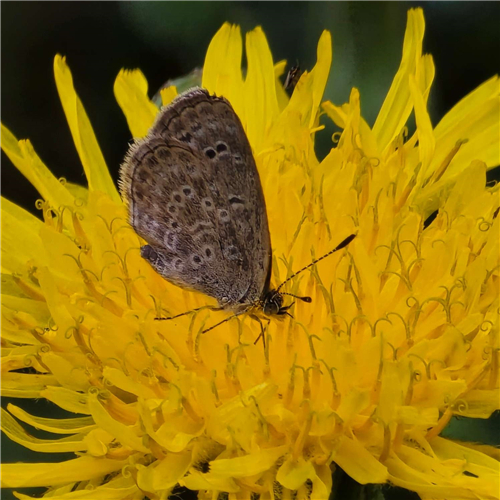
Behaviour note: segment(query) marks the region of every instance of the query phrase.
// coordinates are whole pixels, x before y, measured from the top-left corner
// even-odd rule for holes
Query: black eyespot
[[[226,218],[228,216],[228,212],[225,210],[221,210],[219,213],[221,218]]]
[[[150,261],[154,261],[157,257],[157,253],[156,252],[151,246],[147,245],[141,247],[141,256],[145,259]]]
[[[182,197],[178,194],[177,193],[174,197],[174,200],[179,203],[182,201]]]
[[[227,148],[226,144],[222,143],[218,143],[216,147],[217,152],[219,153],[223,152],[227,150]]]
[[[205,152],[206,156],[207,156],[211,159],[213,159],[216,155],[216,151],[214,149],[210,148],[208,148]]]
[[[241,199],[235,196],[234,196],[230,198],[229,202],[232,204],[244,204],[244,201]]]
[[[210,249],[208,247],[205,251],[206,256],[209,257],[213,254],[212,253]]]
[[[205,206],[209,208],[213,205],[212,204],[211,201],[207,200],[205,200]]]
[[[196,256],[193,256],[193,262],[197,263],[197,264],[201,263],[201,259],[198,255],[194,255]]]
[[[177,221],[173,221],[171,224],[171,226],[174,230],[175,229],[179,227],[179,223]]]
[[[186,186],[183,190],[184,194],[187,196],[189,196],[192,192],[191,188],[187,187]]]
[[[168,210],[171,213],[175,213],[177,209],[178,208],[174,205],[169,205]]]

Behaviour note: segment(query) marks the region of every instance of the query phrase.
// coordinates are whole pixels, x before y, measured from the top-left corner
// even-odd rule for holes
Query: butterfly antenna
[[[278,291],[288,282],[301,273],[325,258],[347,246],[356,236],[356,234],[352,234],[346,238],[332,250],[312,262],[298,271],[293,274],[283,282],[279,285],[276,291]],[[302,297],[294,296],[297,298],[306,302],[311,302],[311,297]],[[283,295],[293,295],[288,293],[283,293]]]
[[[311,297],[307,296],[298,296],[290,293],[282,292],[281,291],[281,295],[286,295],[291,296],[295,298],[304,302],[311,303],[312,301]],[[281,285],[280,286],[281,288]],[[279,291],[279,288],[278,289]]]

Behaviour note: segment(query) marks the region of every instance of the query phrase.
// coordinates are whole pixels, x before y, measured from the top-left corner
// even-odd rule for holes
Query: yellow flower
[[[289,99],[279,80],[286,63],[274,63],[263,32],[258,28],[246,35],[247,77],[241,75],[242,43],[239,27],[224,25],[209,45],[203,73],[203,87],[229,99],[244,125],[253,149],[266,198],[273,249],[273,280],[276,284],[356,231],[353,243],[294,279],[288,291],[312,296],[313,304],[295,303],[292,319],[270,320],[265,347],[253,343],[261,329],[249,317],[230,321],[202,336],[203,328],[223,318],[225,313],[204,311],[172,321],[154,322],[155,315],[179,313],[214,301],[164,282],[139,255],[140,240],[131,228],[64,59],[57,55],[54,65],[57,87],[88,182],[88,189],[55,179],[28,141],[19,141],[3,126],[1,148],[40,192],[43,222],[4,199],[2,205],[2,356],[2,395],[23,398],[43,398],[80,417],[61,419],[40,418],[10,404],[2,416],[2,428],[9,438],[37,452],[75,452],[77,458],[60,463],[3,464],[3,487],[47,486],[49,496],[60,499],[165,499],[177,484],[199,492],[199,499],[214,499],[223,491],[232,499],[327,499],[332,486],[332,471],[337,465],[359,483],[390,483],[418,492],[422,498],[498,499],[499,457],[495,448],[451,441],[438,436],[454,415],[485,419],[499,406],[499,186],[486,186],[486,170],[499,163],[499,80],[495,76],[466,97],[433,128],[425,108],[434,74],[432,57],[422,54],[423,14],[419,9],[409,11],[401,64],[373,128],[361,117],[359,92],[353,88],[349,102],[339,107],[322,99],[332,59],[330,33],[324,32],[319,40],[316,67],[303,75]],[[134,137],[145,136],[158,110],[147,97],[147,83],[140,71],[120,72],[114,90]],[[322,112],[343,129],[327,157],[320,163],[313,152]],[[65,437],[40,440],[29,435],[18,421]],[[409,137],[405,124],[413,110],[417,131]],[[174,87],[162,91],[164,105],[176,95]]]

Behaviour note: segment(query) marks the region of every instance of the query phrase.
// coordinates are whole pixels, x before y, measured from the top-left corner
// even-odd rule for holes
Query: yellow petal
[[[155,492],[169,489],[175,486],[188,470],[192,463],[191,451],[177,454],[169,453],[166,458],[154,462],[147,467],[140,469],[137,475],[137,481],[138,485],[142,490]]]
[[[133,449],[144,452],[148,452],[148,449],[142,444],[142,438],[138,436],[134,428],[126,425],[112,418],[110,414],[105,409],[98,400],[97,395],[90,392],[88,400],[89,409],[96,424],[101,428],[116,438],[120,443]]]
[[[70,412],[90,415],[87,403],[88,398],[87,394],[78,393],[78,392],[61,387],[51,386],[47,386],[40,394],[40,396],[52,402],[58,406]]]
[[[430,165],[434,154],[435,142],[432,126],[429,115],[426,108],[426,105],[423,94],[417,85],[414,77],[410,74],[409,83],[413,105],[415,112],[415,117],[417,128],[418,139],[419,159],[421,163],[421,172],[425,175],[428,171]]]
[[[152,125],[155,118],[159,110],[148,97],[148,84],[146,78],[140,70],[126,70],[122,69],[117,76],[114,85],[114,91],[115,97],[125,116],[130,130],[134,138],[141,138],[145,136]]]
[[[498,117],[500,113],[500,82],[499,77],[495,76],[481,85],[452,108],[435,128],[436,149],[432,164],[432,170],[439,168],[439,167],[458,141],[468,140],[461,147],[444,174],[443,178],[452,177],[470,164],[474,160],[478,159],[486,163],[488,169],[500,164],[500,121]]]
[[[341,438],[341,443],[337,451],[333,457],[334,462],[338,464],[347,474],[360,484],[377,483],[383,483],[387,481],[388,477],[388,472],[386,467],[373,457],[371,453],[355,439],[350,439],[345,436]]]
[[[101,457],[105,456],[108,452],[110,447],[109,446],[115,439],[111,434],[100,428],[96,428],[88,433],[85,437],[84,440],[87,446],[87,454],[96,457]]]
[[[274,77],[273,60],[266,38],[261,28],[258,27],[246,35],[246,51],[248,67],[244,90],[245,94],[245,122],[247,135],[255,153],[259,153],[266,137],[266,132],[278,113],[278,107]]]
[[[324,30],[322,33],[317,46],[317,60],[316,64],[311,72],[311,78],[313,79],[312,94],[312,112],[310,116],[309,126],[310,130],[314,127],[320,107],[330,71],[332,60],[332,43],[330,31]]]
[[[308,462],[302,458],[295,460],[290,457],[284,462],[278,470],[276,476],[276,480],[283,486],[291,490],[296,490],[308,480],[314,478],[316,474],[314,467],[309,460]]]
[[[2,123],[1,128],[1,146],[3,150],[16,167],[31,183],[45,200],[49,201],[52,206],[57,209],[63,206],[73,206],[74,202],[74,198],[63,185],[50,171],[43,163],[36,153],[29,140],[24,140],[18,141],[10,131]]]
[[[177,428],[175,418],[168,420],[156,430],[154,427],[150,409],[143,403],[138,404],[138,410],[141,417],[142,423],[148,435],[152,437],[158,443],[169,451],[176,453],[183,451],[193,439],[202,434],[204,429],[204,425],[192,425],[192,432],[187,432],[183,429]]]
[[[88,448],[81,437],[77,435],[60,439],[39,439],[28,434],[15,420],[7,411],[1,408],[1,429],[11,440],[33,451],[48,453],[58,453],[84,451]]]
[[[59,494],[52,496],[46,493],[43,498],[57,498],[57,500],[120,500],[132,498],[138,498],[141,493],[135,484],[130,486],[121,488],[115,488],[104,486],[99,486],[95,488],[77,490],[68,492],[64,494]],[[15,492],[14,495],[21,500],[32,500],[34,497],[21,494]]]
[[[474,418],[481,418],[486,419],[490,417],[494,411],[500,409],[500,392],[497,388],[492,390],[473,390],[467,393],[464,399],[466,404],[465,408],[460,408],[460,415],[465,417]]]
[[[460,443],[437,436],[430,441],[430,444],[435,453],[441,458],[446,460],[458,457],[465,460],[468,463],[476,464],[487,468],[497,473],[500,473],[500,462],[472,448],[464,446]]]
[[[241,93],[243,86],[243,81],[241,71],[241,63],[243,50],[241,34],[239,26],[235,26],[225,22],[212,39],[208,48],[203,68],[202,83],[202,87],[217,95],[222,95],[230,101],[239,117],[243,120],[244,112],[244,99]]]
[[[2,218],[2,268],[7,271],[12,272],[17,272],[22,275],[26,273],[26,263],[36,255],[37,263],[42,265],[47,263],[48,256],[45,251],[42,240],[40,237],[40,232],[44,225],[41,221],[18,206],[3,198],[2,199],[1,208]]]
[[[3,374],[1,380],[2,396],[7,397],[34,398],[38,398],[47,385],[57,384],[57,381],[55,377],[51,375],[27,374],[16,372],[8,372]]]
[[[160,91],[162,101],[162,105],[165,106],[169,105],[178,94],[177,89],[175,86],[170,86],[165,88]]]
[[[221,477],[210,473],[204,474],[192,469],[189,475],[180,480],[179,484],[193,490],[198,490],[221,491],[229,493],[235,493],[240,491],[240,489],[233,479]]]
[[[7,488],[32,487],[57,485],[71,482],[84,481],[96,478],[100,478],[112,472],[119,470],[128,463],[125,459],[123,461],[89,457],[84,456],[76,459],[58,463],[3,464],[1,467],[1,475],[2,487]]]
[[[420,62],[425,25],[422,8],[409,10],[401,63],[374,125],[373,130],[379,149],[382,153],[403,128],[411,112],[412,104],[410,97],[409,76],[415,74],[417,66]]]
[[[225,459],[218,459],[210,462],[210,470],[212,473],[235,478],[246,477],[264,472],[272,467],[278,458],[284,454],[289,447],[285,445],[275,448],[262,449],[256,452],[240,457]]]
[[[109,173],[108,169],[87,115],[79,98],[74,89],[72,75],[63,57],[57,55],[54,60],[54,74],[59,95],[74,141],[88,181],[90,190],[97,190],[107,194],[116,202],[120,202],[120,198]]]
[[[275,79],[276,93],[277,97],[278,105],[280,112],[284,110],[287,105],[289,101],[289,98],[281,82],[280,78],[283,74],[287,63],[285,59],[275,64],[274,69]]]
[[[69,419],[58,418],[54,419],[50,418],[39,417],[31,415],[24,410],[10,403],[7,407],[9,412],[20,420],[38,429],[57,434],[67,434],[84,433],[89,431],[96,427],[96,426],[91,417],[67,418]]]

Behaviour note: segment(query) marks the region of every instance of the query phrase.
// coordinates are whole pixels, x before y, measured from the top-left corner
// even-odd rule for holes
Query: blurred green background
[[[261,24],[266,34],[275,60],[287,59],[291,66],[299,62],[302,69],[311,69],[316,60],[316,44],[323,29],[331,30],[333,40],[333,64],[325,98],[339,104],[348,100],[351,87],[360,88],[363,115],[372,125],[399,65],[408,8],[423,6],[426,23],[424,51],[433,55],[436,68],[436,75],[429,104],[433,125],[459,100],[500,69],[500,4],[496,2],[1,2],[1,119],[19,139],[30,138],[38,154],[55,175],[77,183],[85,183],[83,172],[58,97],[53,77],[53,59],[56,52],[65,55],[72,71],[77,91],[86,109],[111,172],[116,180],[119,166],[128,147],[130,136],[125,119],[113,96],[114,79],[121,68],[140,68],[148,79],[151,97],[166,80],[184,75],[203,64],[205,52],[211,38],[224,21],[241,24],[243,32]],[[38,194],[14,167],[2,152],[2,195],[34,213]],[[498,415],[488,422],[456,420],[446,432],[459,438],[499,444],[498,428],[500,421]],[[2,444],[2,461],[38,461],[39,456],[4,440]],[[42,401],[13,401],[36,414],[49,414],[55,409]],[[418,498],[392,489],[384,492],[386,498]],[[44,457],[46,461],[58,461],[73,457],[63,454]],[[328,147],[331,128],[322,135],[324,148]],[[3,491],[2,498],[13,498],[10,492]],[[498,177],[498,168],[489,178]],[[41,437],[47,433],[35,433]]]

